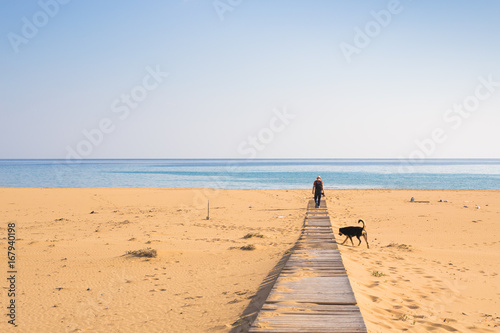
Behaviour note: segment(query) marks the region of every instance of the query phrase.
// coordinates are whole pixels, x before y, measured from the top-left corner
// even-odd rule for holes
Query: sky
[[[410,158],[500,158],[500,42],[499,2],[494,0],[472,1],[419,1],[249,0],[89,1],[51,0],[29,1],[1,0],[0,7],[0,159],[35,158],[87,159],[102,158]]]

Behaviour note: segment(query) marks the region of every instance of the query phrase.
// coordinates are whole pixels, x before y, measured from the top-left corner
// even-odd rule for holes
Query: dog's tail
[[[365,228],[365,224],[364,220],[361,219],[357,222],[359,223],[363,223],[363,231]]]

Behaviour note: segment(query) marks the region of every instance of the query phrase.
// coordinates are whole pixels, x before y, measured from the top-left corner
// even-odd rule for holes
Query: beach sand
[[[361,247],[340,246],[341,254],[359,305],[369,332],[500,332],[500,233],[500,191],[405,190],[337,191],[328,198],[328,205],[334,228],[357,224],[357,218],[366,220],[370,249],[362,242]],[[417,201],[430,201],[429,203],[409,202],[412,196]]]
[[[0,188],[0,245],[2,258],[7,257],[7,223],[16,223],[16,329],[11,327],[5,315],[0,323],[1,332],[229,332],[270,272],[299,237],[310,190],[235,190],[126,188],[116,189],[52,189]],[[500,273],[500,191],[384,190],[327,190],[327,203],[334,228],[355,224],[360,217],[366,220],[370,250],[363,242],[360,247],[340,246],[342,256],[369,332],[446,332],[450,331],[493,332],[499,328]],[[2,259],[2,279],[1,308],[7,314],[7,262]],[[157,250],[157,258],[133,257],[125,252],[149,248]],[[256,250],[244,251],[239,248],[252,243]],[[411,196],[430,203],[409,203]],[[210,199],[210,220],[207,220],[207,199]]]

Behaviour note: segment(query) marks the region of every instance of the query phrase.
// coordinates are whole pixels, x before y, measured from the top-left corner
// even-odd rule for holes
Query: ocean
[[[112,159],[108,160],[85,160],[70,163],[65,160],[0,160],[0,187],[80,188],[133,187],[161,187],[251,189],[280,189],[311,188],[316,176],[321,176],[326,189],[375,189],[380,188],[397,189],[500,189],[500,159],[429,159],[413,162],[395,159],[251,159],[247,160],[217,159],[148,159],[126,160]]]

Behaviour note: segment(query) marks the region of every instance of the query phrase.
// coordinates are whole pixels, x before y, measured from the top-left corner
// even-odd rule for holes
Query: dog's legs
[[[352,241],[352,236],[348,236],[352,244],[352,246],[354,246],[353,239]]]
[[[344,245],[347,240],[349,237],[350,236],[346,236],[345,240],[344,241],[341,245]]]
[[[361,243],[361,240],[359,236],[355,236],[357,237],[359,242],[358,245],[359,247]]]
[[[363,233],[363,236],[367,244],[367,247],[369,250],[369,246],[367,238],[367,233]],[[361,244],[361,241],[360,242]]]

